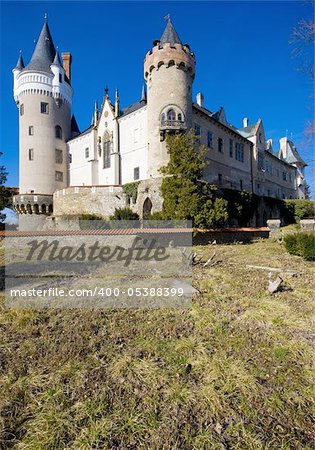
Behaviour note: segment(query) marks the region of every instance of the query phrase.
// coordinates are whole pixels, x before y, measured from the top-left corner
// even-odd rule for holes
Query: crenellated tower
[[[152,50],[147,53],[144,62],[144,77],[147,84],[148,132],[148,177],[160,177],[159,168],[167,163],[168,157],[165,142],[165,133],[175,133],[190,130],[192,126],[192,85],[195,74],[195,57],[187,43],[183,45],[170,19],[168,19],[168,23],[160,40],[154,41]]]
[[[62,64],[58,52],[55,48],[47,22],[45,21],[30,62],[25,66],[21,54],[16,66],[13,70],[14,88],[14,96],[19,112],[19,195],[14,197],[14,208],[19,214],[36,215],[49,215],[53,210],[52,194],[57,190],[67,186],[67,171],[68,159],[66,142],[71,136],[71,109],[73,92],[70,82],[70,69],[71,55],[66,54],[66,71]]]

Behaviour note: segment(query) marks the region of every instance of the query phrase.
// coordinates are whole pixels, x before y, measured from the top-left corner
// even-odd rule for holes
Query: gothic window
[[[161,119],[162,123],[165,122],[165,117],[166,117],[164,112],[163,114],[162,112]]]
[[[175,121],[176,119],[176,115],[174,109],[170,109],[167,114],[167,117],[169,121]]]
[[[110,139],[109,139],[105,141],[103,145],[103,169],[110,168],[111,163],[110,159],[111,149],[111,143]]]
[[[62,130],[61,126],[57,125],[55,128],[55,137],[59,139],[62,139]]]

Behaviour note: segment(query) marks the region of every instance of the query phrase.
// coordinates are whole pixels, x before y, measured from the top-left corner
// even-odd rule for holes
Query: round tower
[[[182,44],[170,18],[168,22],[160,40],[154,41],[152,50],[146,54],[144,65],[144,77],[147,84],[147,106],[148,128],[148,177],[160,177],[159,168],[167,163],[168,157],[165,142],[165,133],[177,133],[192,129],[192,85],[195,73],[195,57],[188,44]]]
[[[19,195],[14,197],[14,208],[20,214],[36,215],[43,214],[49,214],[53,212],[53,193],[57,190],[67,186],[67,166],[68,162],[66,141],[71,138],[71,108],[73,92],[67,75],[61,63],[58,52],[54,46],[48,25],[45,21],[29,64],[25,66],[21,54],[16,66],[13,70],[14,86],[14,97],[19,110]]]

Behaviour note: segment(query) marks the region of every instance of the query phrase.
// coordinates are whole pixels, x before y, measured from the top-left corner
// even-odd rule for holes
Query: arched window
[[[166,117],[164,112],[163,114],[162,112],[161,119],[162,123],[165,122],[165,117]]]
[[[61,126],[57,125],[55,128],[55,137],[59,139],[62,139],[62,130]]]
[[[110,136],[106,135],[105,136],[105,140],[103,146],[103,168],[106,169],[106,168],[110,168],[111,164],[110,156],[111,154],[111,143]]]
[[[180,112],[178,115],[178,121],[182,121],[182,115]]]
[[[168,121],[175,121],[176,119],[176,117],[174,109],[170,109],[167,114]]]

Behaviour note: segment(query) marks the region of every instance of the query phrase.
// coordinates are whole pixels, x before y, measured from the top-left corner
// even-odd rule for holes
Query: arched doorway
[[[152,203],[150,199],[150,198],[147,197],[143,204],[143,215],[142,213],[143,220],[148,220],[150,216],[152,208]]]

